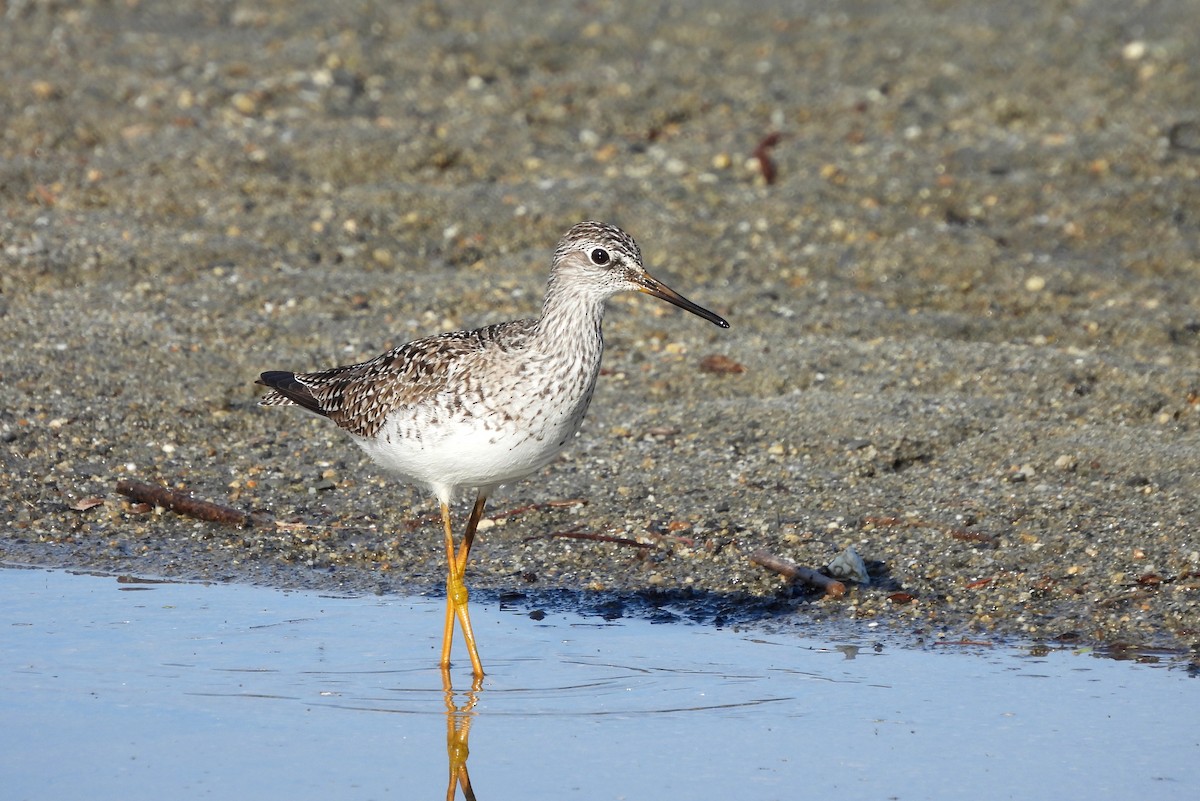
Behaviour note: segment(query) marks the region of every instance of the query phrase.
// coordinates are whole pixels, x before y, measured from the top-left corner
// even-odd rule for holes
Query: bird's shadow
[[[688,588],[588,591],[564,589],[549,589],[514,591],[473,591],[473,600],[499,604],[502,610],[526,614],[537,621],[550,614],[572,613],[587,618],[597,617],[609,622],[625,619],[638,619],[657,624],[689,624],[722,627],[755,623],[792,614],[818,594],[794,592],[788,589],[775,596],[764,596],[741,592],[726,592]]]

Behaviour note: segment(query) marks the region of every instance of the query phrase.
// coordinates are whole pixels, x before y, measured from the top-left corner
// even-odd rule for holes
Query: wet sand
[[[550,11],[505,3],[206,5],[183,3],[7,4],[0,32],[0,199],[0,381],[0,559],[188,578],[393,592],[437,590],[445,575],[431,500],[381,475],[332,424],[294,411],[256,408],[253,380],[261,369],[309,369],[360,360],[415,337],[535,314],[556,239],[578,219],[612,220],[637,237],[651,272],[732,322],[725,332],[645,296],[616,298],[606,321],[606,368],[582,434],[561,461],[498,495],[470,566],[472,586],[499,593],[568,593],[583,607],[607,596],[751,606],[803,620],[841,620],[919,637],[1008,637],[1193,649],[1200,645],[1200,412],[1200,192],[1200,47],[1193,30],[1200,3],[1169,2],[1135,9],[1110,0],[1067,11],[1030,2],[1003,5],[850,2],[815,9],[788,4],[591,4]],[[850,543],[867,559],[875,581],[836,601],[798,592],[747,559],[757,549],[819,567]],[[238,529],[137,508],[114,491],[121,477],[160,482],[243,510],[263,510],[285,525]]]

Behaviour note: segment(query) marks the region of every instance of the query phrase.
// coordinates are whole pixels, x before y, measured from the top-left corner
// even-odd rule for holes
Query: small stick
[[[523,514],[528,512],[587,505],[588,500],[584,498],[569,498],[567,499],[557,499],[539,503],[533,503],[518,507],[489,514],[484,519],[496,521]],[[440,516],[433,514],[406,521],[404,525],[409,531],[434,523],[440,522]]]
[[[117,577],[116,581],[120,584],[174,584],[181,582],[174,579],[156,579],[140,577],[125,574]]]
[[[778,171],[775,163],[768,152],[781,141],[782,135],[776,131],[764,137],[754,150],[752,156],[759,162],[760,170],[765,183],[770,186],[775,183]]]
[[[1124,602],[1144,599],[1150,597],[1151,591],[1144,588],[1131,588],[1120,593],[1100,600],[1097,605],[1103,608],[1109,608]]]
[[[588,504],[587,498],[569,498],[552,500],[540,503],[533,503],[488,515],[490,519],[497,520],[519,515],[532,511],[539,511],[557,508],[564,508]]]
[[[590,532],[579,531],[583,524],[579,523],[572,527],[565,530],[541,535],[535,535],[524,538],[521,542],[528,542],[539,539],[568,538],[612,543],[646,549],[655,547],[651,544],[643,543],[629,538],[598,534]]]
[[[824,591],[827,597],[840,598],[846,593],[846,586],[841,582],[826,576],[813,569],[797,565],[781,558],[774,556],[763,550],[758,550],[750,554],[750,560],[759,565],[776,572],[793,581],[797,580]]]
[[[181,515],[211,522],[240,527],[245,527],[257,521],[251,515],[234,508],[194,498],[187,494],[158,485],[127,479],[119,479],[116,486],[117,492],[139,502],[150,504],[170,510]]]

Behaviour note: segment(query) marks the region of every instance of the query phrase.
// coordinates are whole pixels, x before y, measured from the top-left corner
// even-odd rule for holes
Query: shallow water
[[[0,705],[0,783],[9,799],[257,798],[320,799],[445,798],[449,781],[448,732],[469,727],[469,760],[458,774],[479,798],[706,798],[772,799],[836,794],[840,798],[1044,798],[1191,797],[1200,783],[1200,683],[1180,664],[1148,665],[1097,658],[1093,654],[1004,648],[951,652],[878,646],[865,631],[807,640],[792,634],[551,615],[540,621],[493,603],[472,606],[488,676],[479,692],[471,692],[469,668],[454,670],[455,691],[445,693],[436,661],[444,602],[430,598],[346,597],[225,585],[119,583],[115,578],[36,569],[0,569],[0,593],[6,618],[0,631],[0,678],[8,691]]]

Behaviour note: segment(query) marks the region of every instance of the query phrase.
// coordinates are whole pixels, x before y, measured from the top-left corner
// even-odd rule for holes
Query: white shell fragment
[[[839,580],[856,582],[865,585],[870,584],[870,579],[864,561],[852,546],[848,546],[826,566],[826,572],[832,577]]]

